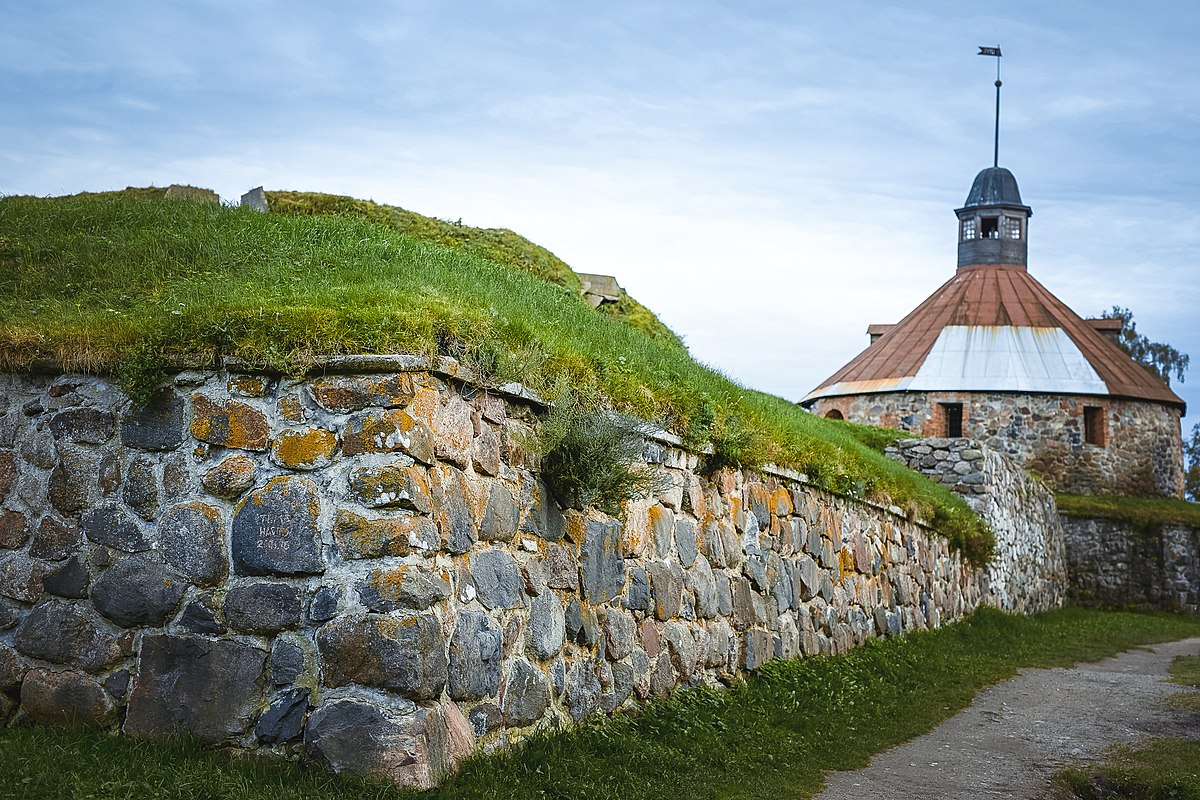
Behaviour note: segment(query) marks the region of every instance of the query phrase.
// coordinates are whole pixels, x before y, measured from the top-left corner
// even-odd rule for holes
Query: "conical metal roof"
[[[1057,299],[1023,268],[1003,265],[965,267],[894,327],[804,398],[803,402],[831,396],[900,391],[1016,391],[1042,393],[1100,395],[1149,400],[1181,406],[1185,403],[1170,388]]]

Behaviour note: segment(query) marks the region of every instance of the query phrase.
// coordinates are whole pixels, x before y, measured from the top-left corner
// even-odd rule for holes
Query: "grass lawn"
[[[414,221],[386,207],[318,203],[325,195],[288,194],[290,212],[265,214],[213,204],[163,199],[136,192],[64,198],[0,197],[0,369],[23,369],[48,362],[68,370],[115,372],[133,397],[144,400],[154,392],[165,364],[217,364],[224,355],[291,373],[301,374],[323,356],[352,353],[450,354],[497,384],[516,379],[551,399],[566,389],[680,433],[691,445],[713,444],[713,463],[755,466],[771,463],[796,469],[827,490],[897,505],[928,522],[976,562],[988,558],[992,535],[959,496],[875,452],[879,437],[849,425],[832,425],[783,399],[747,389],[692,359],[674,336],[659,333],[634,310],[616,316],[597,312],[570,285],[571,271],[551,254],[505,231],[482,231],[424,218]]]
[[[936,631],[878,642],[837,657],[771,663],[761,673],[727,691],[688,690],[647,706],[640,715],[605,720],[533,738],[515,751],[475,757],[443,787],[423,796],[433,799],[582,798],[637,800],[656,798],[807,798],[819,791],[826,771],[864,767],[871,755],[927,731],[970,703],[978,689],[1013,676],[1019,668],[1056,666],[1103,658],[1133,646],[1200,634],[1200,620],[1179,616],[1070,608],[1025,619],[985,609],[964,622]],[[154,798],[256,800],[270,798],[401,798],[414,794],[359,781],[348,782],[287,765],[265,766],[181,744],[162,746],[91,734],[64,734],[31,728],[0,731],[0,798]]]

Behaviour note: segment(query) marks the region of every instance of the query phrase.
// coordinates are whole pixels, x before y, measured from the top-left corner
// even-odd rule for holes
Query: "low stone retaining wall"
[[[1127,523],[1104,519],[1063,516],[1062,523],[1065,533],[1071,581],[1070,594],[1072,600],[1081,604],[1121,607],[1137,607],[1200,614],[1200,528],[1180,525],[1166,525],[1137,529]]]
[[[996,557],[987,568],[984,594],[987,604],[1009,611],[1033,613],[1062,605],[1068,586],[1068,570],[1066,544],[1053,494],[1009,457],[979,442],[962,438],[933,438],[920,440],[900,439],[888,451],[888,455],[962,495],[968,504],[990,524],[996,537]]]
[[[502,393],[473,386],[453,362],[379,357],[342,363],[359,372],[294,381],[263,375],[208,371],[177,374],[170,392],[150,411],[132,412],[124,395],[103,378],[0,375],[0,715],[48,724],[97,726],[152,739],[185,732],[210,742],[305,758],[341,772],[384,775],[403,785],[429,786],[474,748],[506,745],[543,726],[619,709],[680,686],[723,683],[774,658],[842,652],[867,640],[958,619],[995,591],[996,581],[967,567],[941,540],[890,510],[817,491],[796,475],[698,471],[698,459],[665,437],[647,444],[645,458],[669,479],[660,495],[627,505],[621,518],[559,507],[548,495],[522,442],[537,424],[537,404],[517,386]],[[1050,584],[1041,584],[1012,608],[1039,608],[1059,602]]]

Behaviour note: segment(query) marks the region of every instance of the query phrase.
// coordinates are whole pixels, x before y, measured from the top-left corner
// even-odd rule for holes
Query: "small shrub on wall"
[[[611,514],[618,514],[623,502],[661,490],[663,477],[640,462],[648,427],[636,419],[585,401],[568,392],[562,395],[545,419],[533,446],[540,455],[543,477],[551,491],[562,504],[579,508],[594,507]]]

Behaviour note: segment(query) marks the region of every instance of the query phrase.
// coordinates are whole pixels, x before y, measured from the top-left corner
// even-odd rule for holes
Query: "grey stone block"
[[[89,541],[129,553],[139,553],[151,549],[151,543],[135,520],[126,512],[117,506],[109,504],[89,509],[81,516],[81,530]]]
[[[115,417],[109,412],[94,408],[73,408],[56,413],[50,420],[49,427],[55,439],[64,442],[95,445],[107,442],[115,434]]]
[[[541,720],[550,706],[550,682],[540,670],[521,658],[516,658],[509,672],[508,687],[504,693],[504,723],[511,727],[522,728]]]
[[[320,511],[320,496],[315,484],[306,478],[281,476],[271,480],[264,488],[253,492],[239,504],[232,526],[232,554],[235,568],[240,575],[278,575],[287,576],[321,573],[324,569],[317,522]]]
[[[92,585],[90,593],[93,605],[100,614],[117,624],[129,628],[143,626],[161,626],[173,615],[179,604],[187,585],[182,577],[168,569],[153,554],[137,554],[126,557],[104,571]]]
[[[546,591],[532,600],[527,635],[531,651],[539,660],[548,660],[558,655],[564,643],[565,635],[565,619],[564,608],[561,601],[553,591]]]
[[[306,666],[306,654],[304,648],[297,642],[284,637],[277,637],[272,643],[269,665],[269,680],[276,685],[285,685],[293,683],[304,673]]]
[[[121,419],[120,436],[122,444],[127,447],[153,451],[167,451],[176,449],[183,442],[184,412],[184,404],[182,399],[172,392],[162,394],[146,407],[138,409],[133,409]]]
[[[217,584],[228,574],[229,566],[224,533],[219,512],[210,506],[199,502],[186,502],[171,507],[162,516],[157,525],[160,551],[165,562],[173,569],[199,585],[210,586]]]
[[[21,685],[20,699],[22,711],[33,720],[41,724],[60,728],[102,728],[110,726],[116,719],[115,709],[109,696],[97,682],[88,676],[74,672],[58,672],[36,669],[27,673]]]
[[[424,614],[399,617],[370,614],[340,618],[318,631],[317,643],[322,659],[325,685],[335,687],[356,684],[392,690],[415,700],[428,700],[439,696],[447,680],[448,661],[440,622],[433,614]]]
[[[605,602],[617,596],[622,592],[625,582],[625,566],[620,544],[621,524],[616,521],[603,522],[592,520],[587,525],[585,540],[580,552],[580,571],[584,597],[591,603]]]
[[[455,700],[469,700],[496,696],[499,687],[502,640],[500,629],[482,612],[460,611],[457,616],[455,629],[450,641],[449,660],[448,694]]]
[[[45,573],[42,579],[43,585],[48,593],[61,597],[73,599],[82,599],[87,597],[90,577],[86,564],[81,556],[76,555],[65,562],[60,566]]]
[[[267,745],[292,741],[300,738],[304,730],[304,718],[309,705],[309,690],[304,688],[296,688],[279,693],[260,717],[255,726],[254,735],[259,742]]]
[[[251,718],[261,699],[261,682],[266,653],[252,646],[228,640],[215,641],[197,636],[152,635],[143,637],[133,691],[130,696],[124,731],[142,738],[161,739],[182,734],[193,736],[205,743],[229,742],[243,736],[250,728]]]
[[[589,716],[598,709],[600,704],[601,686],[595,673],[596,669],[595,664],[587,659],[579,659],[570,669],[567,676],[565,703],[573,719],[579,721]]]
[[[281,583],[267,582],[239,584],[230,589],[224,598],[224,615],[226,624],[236,630],[255,634],[268,635],[299,626],[301,617],[301,595],[297,587]]]
[[[479,601],[488,609],[504,609],[524,606],[524,586],[520,571],[513,557],[504,551],[496,549],[487,549],[473,554],[470,558],[470,569],[478,595]]]

